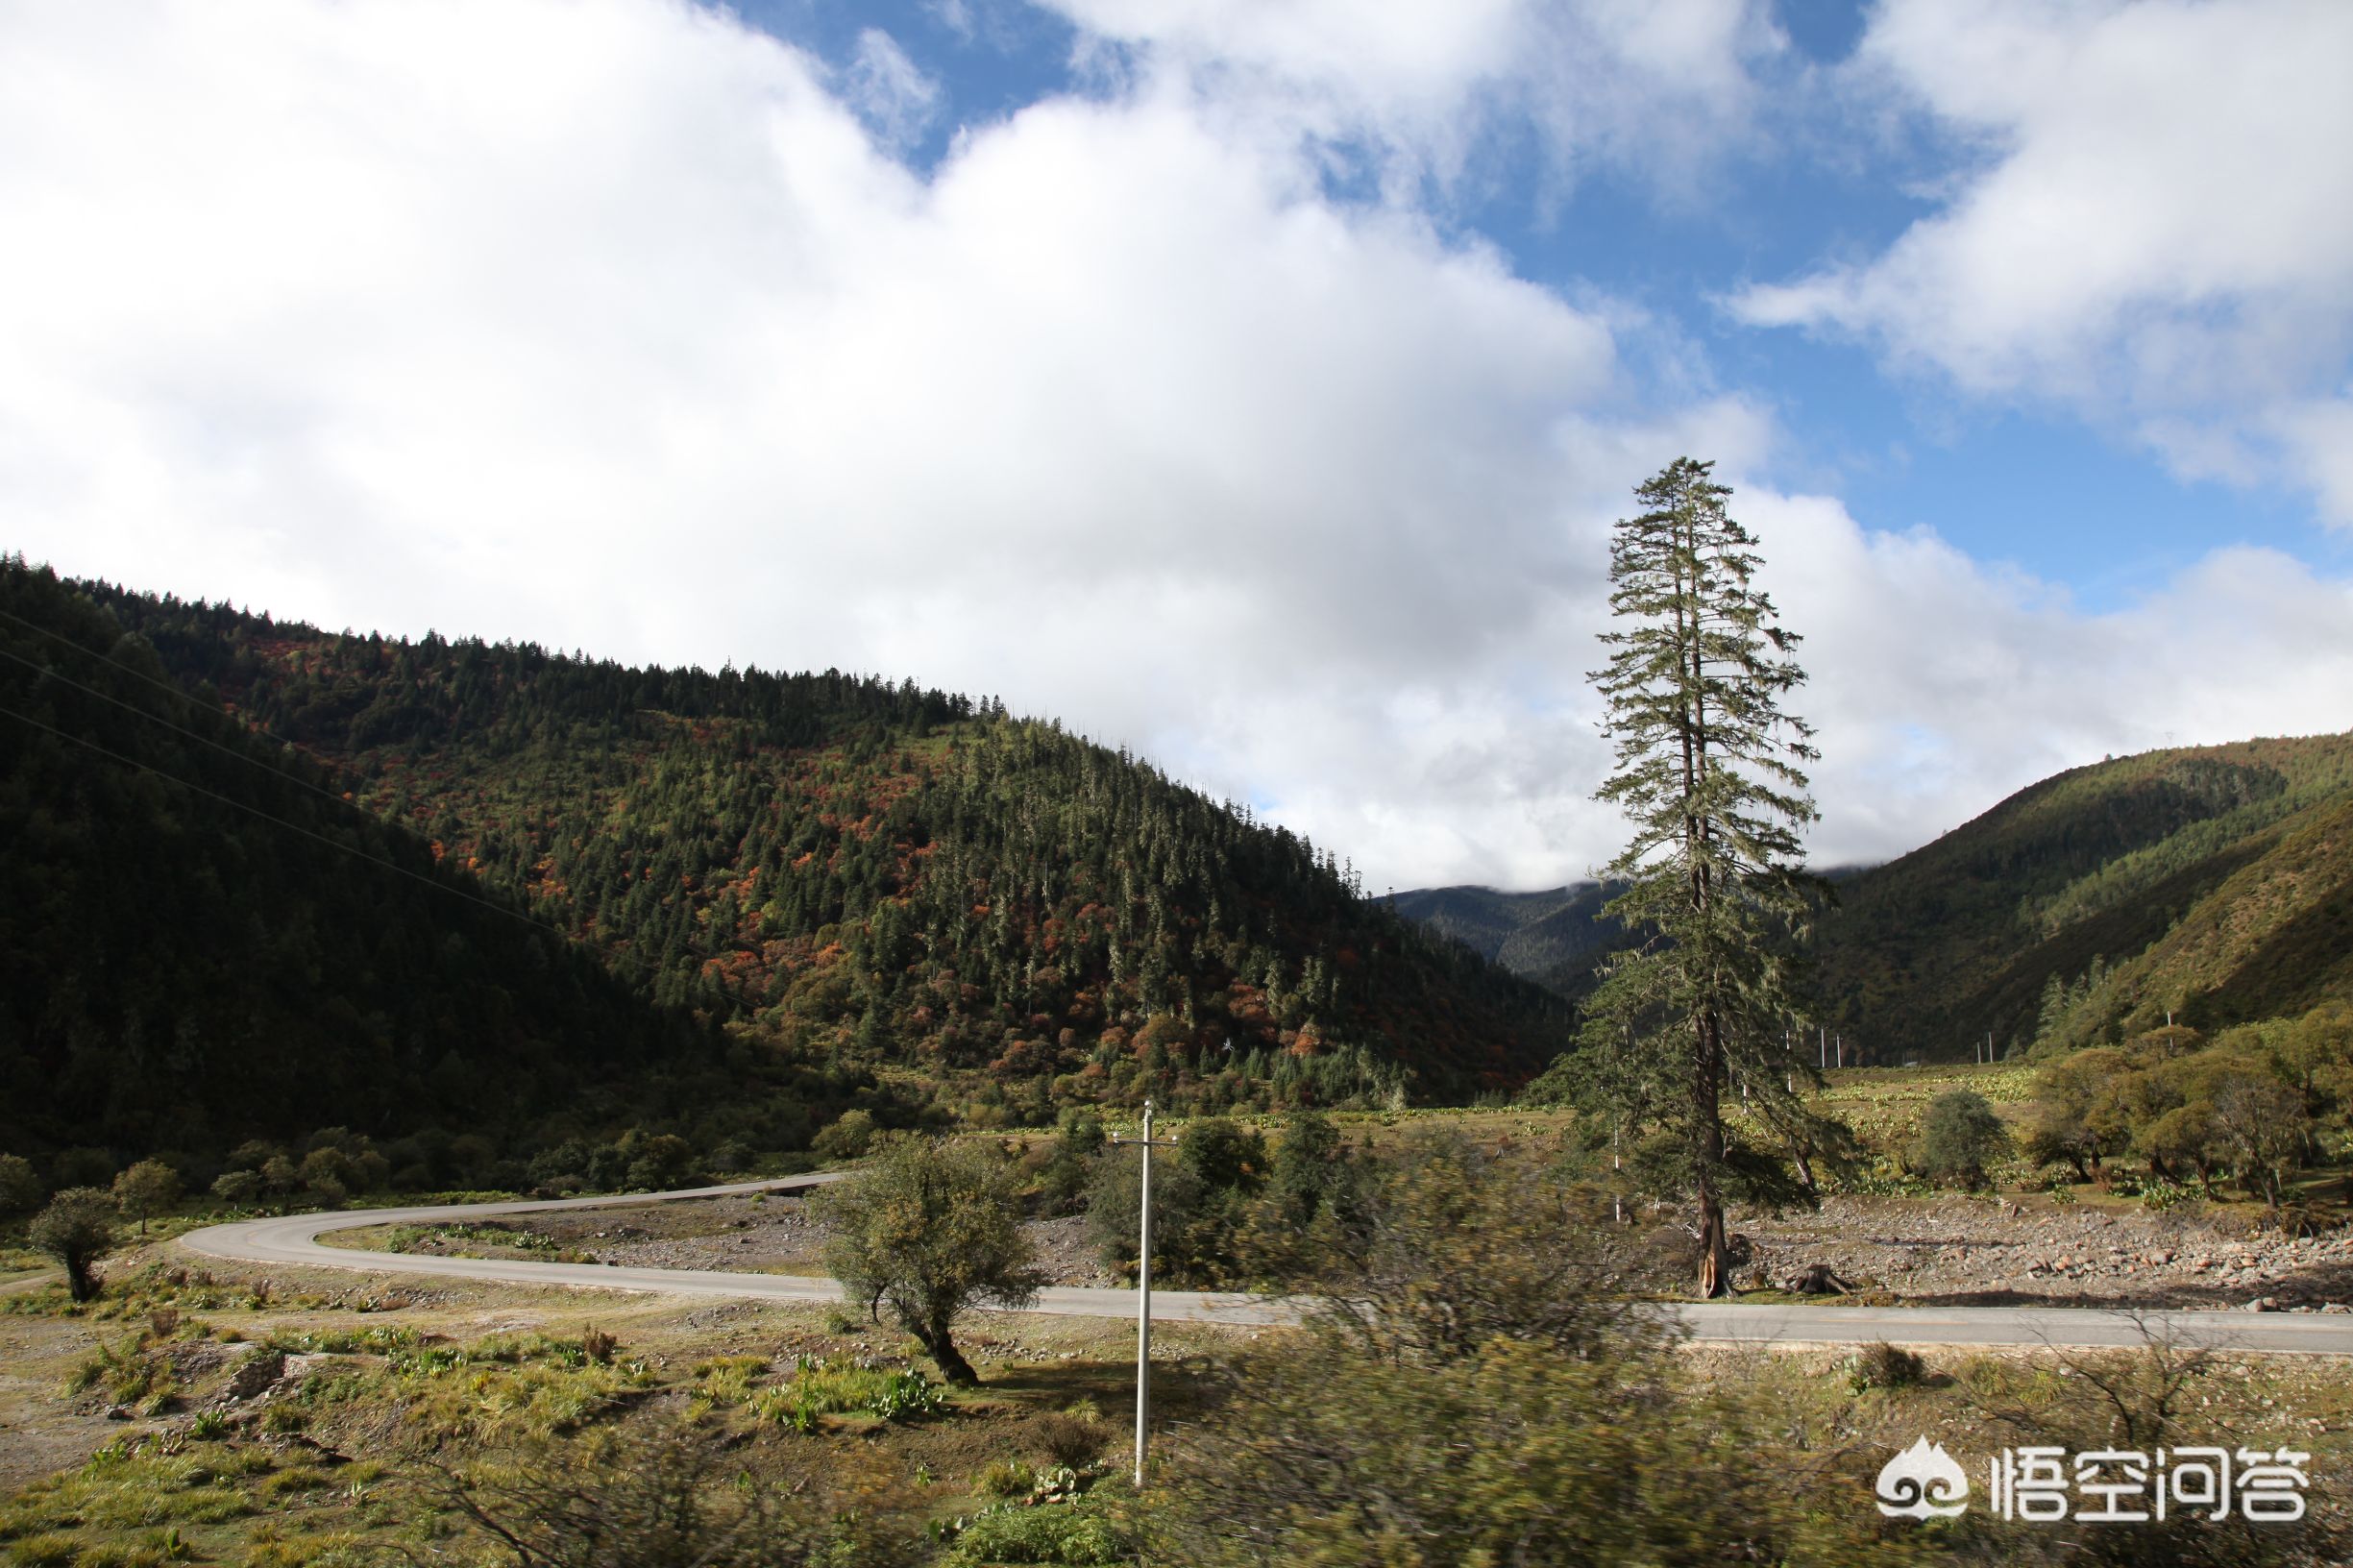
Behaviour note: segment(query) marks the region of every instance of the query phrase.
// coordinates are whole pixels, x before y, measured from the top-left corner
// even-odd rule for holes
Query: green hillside
[[[2078,1044],[2174,1019],[2200,1028],[2299,1013],[2325,994],[2345,994],[2347,936],[2353,934],[2353,848],[2347,848],[2348,811],[2353,811],[2353,736],[2319,736],[2151,752],[2070,771],[2030,788],[1912,854],[1849,880],[1817,943],[1818,991],[1826,1019],[1875,1060],[1960,1057],[1991,1032],[1998,1049],[2023,1048],[2040,1038]]]
[[[721,1033],[680,1009],[656,1007],[574,943],[522,917],[515,902],[436,857],[422,837],[338,800],[326,774],[298,755],[254,742],[214,701],[176,696],[164,662],[110,611],[46,575],[11,562],[0,570],[0,1149],[44,1161],[66,1147],[92,1150],[78,1168],[163,1150],[190,1156],[195,1169],[244,1139],[294,1140],[330,1126],[381,1140],[430,1135],[402,1154],[432,1178],[489,1171],[489,1157],[445,1159],[455,1140],[472,1135],[507,1155],[571,1137],[676,1124],[707,1148],[732,1136],[772,1148],[807,1138],[809,1117],[849,1091],[772,1060],[736,1071]]]
[[[985,1123],[1049,1121],[1060,1104],[1158,1099],[1182,1108],[1461,1096],[1521,1083],[1558,1048],[1569,1021],[1557,999],[1366,900],[1332,855],[1168,780],[1147,765],[984,701],[861,676],[638,669],[521,646],[332,634],[226,609],[77,583],[86,610],[143,643],[168,675],[332,772],[334,788],[402,830],[442,876],[458,872],[564,933],[642,1003],[727,1027],[739,1056],[882,1073]],[[412,935],[450,929],[404,905],[385,917]],[[306,923],[306,905],[282,917],[272,895],[253,905],[269,925]]]

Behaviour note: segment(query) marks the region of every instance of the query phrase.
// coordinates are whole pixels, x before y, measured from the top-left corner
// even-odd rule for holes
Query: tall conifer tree
[[[1756,540],[1725,510],[1730,488],[1711,481],[1712,464],[1681,456],[1636,490],[1645,511],[1614,526],[1610,570],[1613,628],[1601,636],[1612,654],[1593,678],[1608,703],[1604,734],[1615,745],[1616,768],[1595,797],[1621,807],[1634,834],[1606,872],[1627,886],[1605,908],[1640,943],[1614,957],[1587,1009],[1586,1041],[1596,1064],[1634,1115],[1665,1129],[1677,1178],[1697,1197],[1698,1287],[1703,1298],[1727,1291],[1731,1262],[1723,1208],[1728,1195],[1791,1196],[1777,1163],[1734,1141],[1724,1123],[1723,1098],[1745,1099],[1802,1163],[1825,1126],[1793,1092],[1816,1074],[1789,1044],[1802,1021],[1792,992],[1788,937],[1803,924],[1824,885],[1798,867],[1801,828],[1817,818],[1802,765],[1814,759],[1809,727],[1778,704],[1804,677],[1767,596],[1753,585]]]

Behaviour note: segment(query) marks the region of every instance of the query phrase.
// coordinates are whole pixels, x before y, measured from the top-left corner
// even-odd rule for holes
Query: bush
[[[1660,1332],[1628,1299],[1647,1282],[1635,1276],[1635,1260],[1618,1251],[1611,1228],[1578,1196],[1558,1187],[1532,1159],[1482,1150],[1458,1135],[1437,1134],[1409,1139],[1394,1157],[1363,1171],[1343,1212],[1329,1214],[1311,1234],[1301,1255],[1302,1278],[1334,1286],[1311,1319],[1335,1336],[1382,1360],[1434,1367],[1473,1360],[1489,1340],[1508,1337],[1546,1345],[1567,1357],[1584,1356],[1604,1342],[1644,1342]]]
[[[750,1393],[746,1409],[757,1419],[784,1425],[804,1433],[816,1431],[818,1416],[834,1413],[870,1413],[889,1421],[906,1421],[942,1412],[947,1406],[942,1390],[913,1368],[892,1371],[801,1357],[791,1380]]]
[[[1857,1394],[1872,1388],[1892,1389],[1917,1386],[1925,1377],[1925,1364],[1918,1354],[1886,1342],[1875,1342],[1866,1346],[1847,1362],[1849,1384]]]
[[[1983,1186],[1987,1168],[2010,1153],[2011,1136],[1989,1101],[1973,1090],[1957,1089],[1943,1092],[1930,1102],[1923,1117],[1917,1162],[1923,1173],[1937,1181],[1955,1181],[1972,1189]]]
[[[1170,1284],[1187,1283],[1197,1274],[1213,1269],[1222,1258],[1203,1258],[1189,1234],[1206,1200],[1198,1175],[1191,1166],[1158,1150],[1152,1167],[1153,1262],[1156,1280]],[[1131,1266],[1136,1260],[1140,1230],[1140,1151],[1132,1147],[1107,1147],[1093,1161],[1088,1188],[1087,1222],[1088,1237],[1107,1262],[1115,1267]]]
[[[212,1183],[210,1190],[213,1196],[224,1203],[239,1209],[250,1207],[261,1196],[264,1185],[262,1176],[257,1170],[242,1169],[225,1172]]]
[[[0,1216],[9,1216],[32,1213],[41,1206],[45,1190],[29,1162],[16,1155],[0,1155]]]
[[[433,1462],[420,1484],[431,1506],[474,1523],[498,1548],[498,1558],[524,1568],[814,1568],[851,1561],[865,1568],[890,1568],[914,1560],[910,1535],[887,1531],[869,1511],[842,1507],[813,1477],[782,1482],[751,1473],[716,1434],[675,1430],[604,1433],[572,1443],[545,1442],[515,1464],[464,1468]]]
[[[1091,1115],[1065,1112],[1061,1133],[1037,1176],[1040,1210],[1048,1216],[1083,1212],[1094,1160],[1106,1143],[1102,1123]]]
[[[113,1222],[118,1211],[110,1193],[93,1187],[76,1187],[59,1192],[27,1228],[29,1244],[56,1259],[65,1271],[69,1292],[75,1302],[86,1302],[96,1297],[101,1283],[94,1266],[97,1260],[113,1249],[116,1240]]]
[[[1117,1531],[1100,1511],[1081,1504],[1047,1504],[1028,1507],[1005,1503],[985,1508],[964,1525],[948,1560],[959,1563],[1101,1565],[1127,1561],[1131,1553]]]
[[[870,1151],[877,1131],[875,1120],[868,1111],[853,1109],[846,1112],[818,1134],[811,1145],[813,1152],[829,1161],[847,1161],[862,1158]]]
[[[1833,1501],[1790,1486],[1791,1456],[1778,1448],[1775,1410],[1707,1386],[1664,1351],[1612,1339],[1596,1343],[1583,1360],[1562,1357],[1547,1344],[1498,1336],[1440,1374],[1327,1343],[1307,1353],[1276,1352],[1235,1369],[1230,1399],[1215,1418],[1177,1428],[1164,1438],[1140,1518],[1149,1559],[1207,1568],[1376,1563],[1385,1568],[1453,1568],[1465,1563],[1634,1564],[1875,1560],[1875,1514],[1859,1489]]]

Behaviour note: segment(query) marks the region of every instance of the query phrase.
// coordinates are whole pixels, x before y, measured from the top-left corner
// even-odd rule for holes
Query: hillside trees
[[[729,1071],[719,1030],[675,1011],[664,1012],[409,830],[354,808],[309,758],[247,734],[209,686],[179,687],[168,653],[188,640],[190,611],[124,597],[108,602],[12,559],[0,566],[0,1144],[41,1162],[55,1186],[103,1185],[115,1175],[111,1155],[75,1153],[84,1144],[132,1157],[170,1148],[204,1159],[257,1136],[284,1141],[313,1128],[323,1108],[386,1137],[495,1131],[502,1145],[528,1149],[551,1112],[605,1128],[703,1103],[789,1117],[797,1080],[767,1060]],[[153,639],[125,626],[114,607],[143,607]]]
[[[1570,1010],[1559,1000],[1365,898],[1337,859],[1295,834],[1178,784],[1139,759],[972,699],[859,676],[639,669],[525,646],[340,636],[231,611],[80,583],[69,587],[143,640],[171,677],[215,690],[246,720],[341,772],[334,785],[397,821],[449,871],[465,873],[583,944],[645,998],[730,1026],[763,1062],[780,1057],[864,1072],[908,1065],[981,1125],[1052,1125],[1062,1105],[1127,1106],[1148,1096],[1187,1114],[1396,1102],[1511,1088],[1568,1042]],[[395,1013],[392,1039],[370,1049],[402,1060],[408,1018]]]
[[[1596,796],[1622,808],[1634,835],[1606,871],[1626,888],[1605,907],[1641,943],[1614,957],[1587,1007],[1586,1048],[1604,1084],[1637,1115],[1671,1131],[1682,1185],[1696,1197],[1699,1294],[1728,1289],[1729,1251],[1723,1208],[1728,1191],[1772,1173],[1728,1138],[1720,1099],[1740,1088],[1772,1105],[1771,1122],[1793,1126],[1811,1115],[1789,1087],[1814,1070],[1787,1042],[1801,1021],[1785,940],[1807,917],[1821,885],[1799,870],[1799,829],[1816,818],[1801,765],[1814,758],[1807,726],[1778,705],[1804,678],[1768,597],[1753,585],[1756,541],[1724,507],[1730,489],[1710,480],[1711,464],[1680,457],[1636,490],[1647,510],[1615,526],[1609,560],[1613,627],[1601,638],[1612,653],[1594,678],[1608,706],[1603,732],[1613,744],[1617,765]]]
[[[2035,1164],[2066,1164],[2079,1179],[2113,1175],[2102,1163],[2139,1155],[2153,1177],[2211,1188],[2225,1173],[2274,1209],[2282,1205],[2294,1173],[2353,1120],[2353,1015],[2333,1002],[2298,1017],[2239,1026],[2208,1041],[2184,1028],[2159,1029],[2117,1046],[2089,1047],[2047,1064],[2040,1072],[2024,1152]]]

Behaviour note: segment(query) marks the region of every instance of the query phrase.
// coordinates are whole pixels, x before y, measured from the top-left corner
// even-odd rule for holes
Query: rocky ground
[[[1733,1228],[1751,1238],[1754,1258],[1734,1276],[1742,1287],[1786,1288],[1809,1265],[1823,1264],[1862,1299],[1939,1305],[2086,1305],[2353,1311],[2353,1229],[2299,1239],[2259,1228],[2243,1215],[2194,1203],[2160,1212],[2136,1205],[2062,1204],[2033,1196],[1830,1197],[1817,1213],[1736,1215]],[[493,1221],[501,1230],[541,1237],[549,1250],[521,1251],[457,1234],[404,1241],[404,1250],[492,1256],[562,1257],[622,1265],[819,1275],[829,1233],[797,1197],[738,1197],[583,1210]],[[1123,1283],[1087,1241],[1083,1217],[1029,1221],[1026,1228],[1052,1284],[1114,1286]]]
[[[1737,1218],[1733,1228],[1752,1237],[1756,1262],[1737,1277],[1750,1286],[1756,1268],[1777,1288],[1811,1263],[1824,1263],[1862,1293],[1933,1305],[2083,1305],[2353,1311],[2353,1229],[2304,1239],[2258,1229],[2243,1217],[2194,1204],[2169,1210],[2058,1204],[2039,1194],[2025,1197],[1828,1198],[1819,1213]]]

